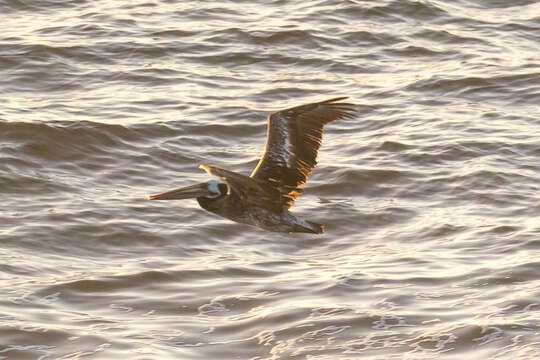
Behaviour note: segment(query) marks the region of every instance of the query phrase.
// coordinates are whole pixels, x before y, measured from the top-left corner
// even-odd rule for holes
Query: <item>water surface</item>
[[[0,191],[0,359],[258,359],[535,359],[540,357],[540,55],[540,3],[533,1],[266,1],[262,3],[243,1],[35,1],[7,0],[0,7]],[[200,209],[195,201],[149,202],[146,195],[209,179],[197,166],[206,163],[248,174],[258,161],[265,141],[267,112],[336,96],[347,96],[358,105],[358,117],[328,124],[315,172],[292,210],[303,217],[327,225],[324,235],[274,234],[222,219]]]

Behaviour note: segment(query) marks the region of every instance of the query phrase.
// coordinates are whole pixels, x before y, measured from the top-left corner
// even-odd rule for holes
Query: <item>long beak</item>
[[[202,183],[178,189],[155,195],[152,195],[147,198],[150,200],[163,200],[184,199],[193,198],[210,195],[207,184],[205,183]]]

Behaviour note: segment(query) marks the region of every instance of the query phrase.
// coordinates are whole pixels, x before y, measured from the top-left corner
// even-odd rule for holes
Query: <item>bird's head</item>
[[[170,200],[177,199],[200,198],[215,199],[228,194],[229,188],[225,182],[215,179],[210,180],[210,181],[178,189],[155,195],[149,196],[148,200]]]

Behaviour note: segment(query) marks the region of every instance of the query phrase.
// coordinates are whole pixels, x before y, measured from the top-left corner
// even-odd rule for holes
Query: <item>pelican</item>
[[[268,116],[267,133],[265,152],[250,176],[240,174],[209,165],[200,165],[208,174],[218,178],[206,182],[150,196],[148,200],[164,200],[196,198],[201,207],[213,213],[237,222],[254,226],[273,232],[286,232],[323,233],[324,225],[302,219],[288,210],[302,191],[301,187],[306,181],[316,163],[316,159],[321,143],[324,124],[343,118],[353,118],[355,105],[341,101],[348,97],[339,97],[324,101],[297,106],[272,113]]]

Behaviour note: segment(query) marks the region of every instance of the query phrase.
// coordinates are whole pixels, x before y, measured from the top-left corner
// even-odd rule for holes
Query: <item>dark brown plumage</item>
[[[283,196],[287,198],[286,205],[290,208],[301,191],[297,189],[304,184],[316,164],[316,159],[321,143],[324,125],[341,118],[351,118],[354,114],[354,104],[338,102],[347,98],[339,97],[324,101],[295,107],[275,112],[268,116],[267,137],[265,152],[256,167],[251,174],[252,178],[274,182],[276,187],[282,189]]]
[[[249,177],[213,166],[203,165],[199,167],[222,181],[212,180],[208,182],[151,196],[150,200],[182,199],[192,197],[196,197],[200,205],[207,210],[237,222],[257,226],[270,231],[283,232],[300,232],[321,233],[324,229],[323,225],[298,218],[288,210],[301,192],[300,188],[306,181],[316,163],[316,159],[321,143],[324,125],[341,118],[352,118],[354,114],[354,104],[339,102],[347,97],[341,97],[295,107],[275,112],[268,116],[267,137],[265,151],[258,164]]]

